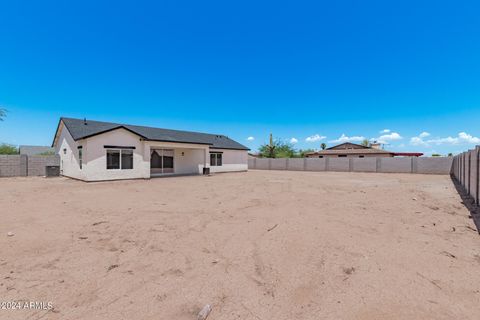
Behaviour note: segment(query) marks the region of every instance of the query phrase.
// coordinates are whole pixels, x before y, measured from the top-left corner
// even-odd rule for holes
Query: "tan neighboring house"
[[[381,149],[380,144],[372,144],[372,146],[368,147],[362,145],[356,144],[350,142],[346,142],[326,149],[305,154],[305,157],[310,158],[338,157],[362,158],[367,157],[384,157],[407,156],[420,156],[424,153],[402,153],[389,151]]]

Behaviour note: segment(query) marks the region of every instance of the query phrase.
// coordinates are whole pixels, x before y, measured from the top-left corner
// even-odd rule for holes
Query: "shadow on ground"
[[[474,221],[477,231],[480,235],[480,206],[476,205],[474,200],[472,196],[469,194],[465,190],[458,180],[457,180],[452,176],[451,178],[454,185],[456,189],[462,200],[462,204],[469,210],[471,219]]]

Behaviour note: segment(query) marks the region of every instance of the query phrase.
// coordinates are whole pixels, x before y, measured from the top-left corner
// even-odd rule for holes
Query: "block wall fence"
[[[480,157],[480,146],[477,146],[475,149],[467,151],[455,156],[453,160],[452,173],[453,176],[462,187],[466,193],[470,195],[474,199],[476,206],[480,205],[479,185],[480,175],[479,177],[480,169],[479,171]]]
[[[60,162],[59,156],[55,155],[47,156],[33,155],[35,156],[19,155],[0,155],[0,177],[27,176],[42,176],[46,175],[46,166],[58,166]]]
[[[370,157],[368,158],[280,158],[276,159],[264,158],[255,158],[249,159],[248,164],[249,169],[266,170],[316,171],[360,172],[396,173],[440,174],[449,175],[452,170],[453,157],[404,157],[392,158],[380,157],[378,158]]]

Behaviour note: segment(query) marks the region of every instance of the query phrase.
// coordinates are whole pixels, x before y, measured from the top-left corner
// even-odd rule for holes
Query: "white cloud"
[[[253,141],[256,139],[252,136],[250,136],[246,139],[249,141]]]
[[[403,137],[399,134],[397,132],[393,132],[389,134],[387,134],[381,135],[381,136],[375,139],[378,143],[386,144],[391,141],[394,141],[403,139]]]
[[[428,144],[419,136],[415,137],[412,137],[410,140],[410,144],[414,146],[427,146]]]
[[[353,142],[359,142],[365,140],[365,137],[361,136],[355,136],[349,137],[344,134],[342,134],[338,139],[332,140],[328,142],[335,143]]]
[[[480,138],[476,137],[473,136],[465,132],[462,132],[458,133],[457,137],[453,137],[449,136],[445,138],[441,138],[428,140],[429,143],[432,143],[437,145],[444,144],[452,145],[463,144],[479,144],[480,142]]]
[[[421,146],[428,146],[432,144],[437,145],[448,145],[471,144],[480,144],[480,138],[471,135],[465,132],[461,132],[455,137],[450,136],[441,138],[436,138],[427,140],[423,139],[431,135],[427,132],[422,132],[419,136],[410,138],[410,145]]]
[[[296,138],[292,137],[290,140],[291,145],[292,144],[294,144],[298,143],[298,140]]]
[[[316,142],[322,140],[326,138],[326,136],[321,136],[318,134],[317,134],[307,137],[305,141],[308,142]]]
[[[382,134],[390,133],[392,131],[389,129],[384,129],[379,132]]]

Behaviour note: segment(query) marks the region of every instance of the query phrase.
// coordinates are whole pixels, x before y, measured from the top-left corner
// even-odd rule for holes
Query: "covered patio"
[[[149,159],[150,173],[150,177],[155,177],[179,175],[198,174],[202,174],[205,168],[209,168],[210,166],[209,146],[200,144],[189,144],[179,143],[161,142],[147,141],[145,147],[146,159]]]

